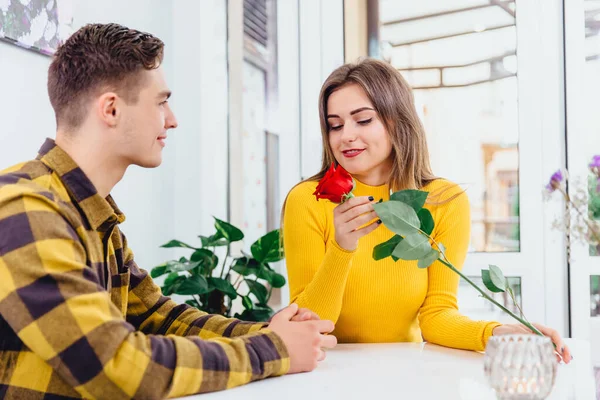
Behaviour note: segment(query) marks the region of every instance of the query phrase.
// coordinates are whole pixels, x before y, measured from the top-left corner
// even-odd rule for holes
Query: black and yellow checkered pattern
[[[260,325],[208,314],[186,305],[178,305],[163,295],[147,273],[136,265],[125,238],[117,226],[125,219],[109,195],[106,199],[98,195],[93,185],[69,155],[48,138],[35,160],[14,167],[0,173],[0,398],[30,399],[69,398],[164,398],[225,389],[270,376],[284,374],[289,368],[289,358],[280,337]]]

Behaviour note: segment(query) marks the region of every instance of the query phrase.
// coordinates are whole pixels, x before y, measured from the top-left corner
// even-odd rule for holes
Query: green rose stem
[[[447,258],[445,254],[434,239],[430,237],[426,232],[420,231],[425,235],[433,242],[442,256],[438,258],[438,261],[445,265],[460,276],[467,282],[476,290],[479,292],[482,297],[494,304],[506,313],[522,324],[527,327],[535,333],[541,336],[544,336],[538,329],[525,319],[518,316],[499,303],[486,293],[478,286],[459,270],[450,263]],[[513,302],[518,305],[513,296]],[[522,310],[521,313],[523,315]]]
[[[349,199],[355,197],[353,193],[351,191],[350,193],[344,194],[342,197],[342,199],[341,204],[342,204]]]

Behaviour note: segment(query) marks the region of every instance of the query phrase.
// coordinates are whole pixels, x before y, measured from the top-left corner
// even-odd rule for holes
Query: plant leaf
[[[268,292],[265,286],[257,282],[249,280],[245,280],[245,281],[249,288],[251,293],[254,294],[260,304],[266,304],[268,300]]]
[[[389,229],[397,234],[404,236],[409,235],[418,231],[420,226],[420,222],[415,211],[409,206],[399,201],[388,201],[382,203],[374,204],[373,207],[379,217],[388,229]]]
[[[191,261],[198,262],[201,267],[201,270],[203,274],[210,276],[212,271],[218,266],[219,259],[213,252],[207,249],[203,248],[195,251],[190,258]]]
[[[482,276],[482,280],[487,289],[491,291],[491,292],[498,293],[506,291],[501,287],[496,286],[496,285],[492,279],[491,276],[490,270],[482,269],[481,272]]]
[[[418,260],[428,255],[431,250],[431,246],[427,237],[418,232],[412,234],[406,235],[402,241],[397,245],[393,252],[393,255],[404,260]]]
[[[250,297],[248,296],[242,296],[242,303],[245,309],[248,310],[252,310],[253,308],[253,303]]]
[[[244,321],[250,321],[259,322],[268,321],[273,314],[273,310],[269,307],[256,306],[250,310],[246,309],[240,314],[236,314],[235,317]]]
[[[207,281],[203,276],[195,275],[187,278],[181,283],[175,292],[177,294],[186,295],[205,294],[210,292]]]
[[[176,272],[189,271],[199,266],[201,264],[198,262],[189,262],[186,260],[185,262],[177,261],[171,261],[167,262],[167,267],[169,272]]]
[[[286,280],[284,276],[270,269],[266,268],[264,268],[261,272],[259,277],[264,279],[274,288],[280,288],[284,286],[286,282]]]
[[[200,235],[199,238],[200,238],[202,243],[202,247],[206,248],[207,247],[212,247],[225,246],[230,243],[222,236],[222,235],[218,230],[216,233],[208,237],[207,237]]]
[[[391,255],[394,249],[403,239],[400,235],[395,235],[385,242],[378,244],[373,250],[373,260],[380,260],[385,258]]]
[[[254,258],[241,257],[236,260],[234,266],[233,264],[232,270],[243,276],[254,275],[258,276],[258,274],[260,271],[260,265]]]
[[[183,248],[196,249],[196,248],[185,243],[177,240],[172,240],[167,243],[159,247],[164,248]]]
[[[418,267],[421,268],[427,268],[433,264],[439,257],[439,255],[440,255],[438,251],[432,248],[428,254],[423,258],[419,259],[418,263]]]
[[[220,234],[226,239],[230,242],[234,242],[242,240],[244,236],[243,232],[238,228],[226,222],[214,217],[215,221],[215,227]]]
[[[162,290],[163,295],[168,296],[174,293],[179,287],[186,279],[186,277],[178,275],[178,273],[174,272],[169,274],[165,280],[163,285]]]
[[[165,264],[154,267],[151,271],[151,274],[150,274],[152,278],[156,278],[168,272],[168,269],[166,264]]]
[[[504,276],[500,268],[494,265],[489,265],[490,276],[492,281],[496,286],[505,290],[509,287],[508,282],[508,281]]]
[[[167,277],[164,282],[165,285],[171,285],[179,278],[181,278],[178,273],[174,272],[171,272]]]
[[[280,244],[280,232],[278,229],[270,232],[260,238],[252,244],[251,249],[252,256],[260,263],[280,261],[283,257],[283,253]]]
[[[232,284],[228,280],[220,278],[214,277],[209,277],[207,280],[208,284],[213,287],[222,292],[228,296],[233,300],[233,299],[237,298],[238,294]]]
[[[404,203],[411,207],[416,212],[422,209],[423,205],[424,205],[429,193],[424,191],[409,189],[395,192],[390,196],[390,200],[395,201],[399,201]]]
[[[422,208],[422,209],[418,211],[417,215],[420,222],[420,229],[429,235],[432,233],[435,224],[432,216],[430,211],[428,209]]]

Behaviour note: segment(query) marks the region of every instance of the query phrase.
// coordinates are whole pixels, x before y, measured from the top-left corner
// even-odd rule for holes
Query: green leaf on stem
[[[214,217],[215,221],[215,227],[220,234],[226,239],[230,242],[234,242],[242,240],[244,236],[243,232],[238,228],[226,222]]]
[[[218,230],[216,233],[208,237],[207,237],[200,235],[199,238],[200,238],[202,243],[202,247],[206,248],[207,247],[212,247],[225,246],[229,244],[229,241],[223,237],[223,236]]]
[[[268,291],[265,286],[255,281],[249,280],[245,280],[245,281],[249,288],[251,293],[254,294],[260,304],[266,304],[268,300]]]
[[[431,249],[429,253],[418,261],[418,267],[421,268],[426,268],[430,266],[438,259],[440,254],[437,250],[433,249]]]
[[[169,272],[179,272],[188,271],[192,270],[200,265],[200,262],[188,262],[187,260],[183,262],[179,261],[171,261],[167,262],[167,267]]]
[[[395,235],[387,241],[379,244],[373,250],[373,259],[380,260],[392,255],[394,249],[403,239],[400,235]]]
[[[186,277],[178,275],[178,273],[174,272],[169,274],[165,280],[163,285],[162,290],[163,295],[168,296],[176,292],[181,284],[186,280]]]
[[[432,233],[435,224],[432,216],[430,211],[428,209],[422,208],[424,209],[419,210],[417,214],[418,217],[420,222],[420,228],[421,230],[429,235]]]
[[[177,240],[172,240],[165,244],[159,247],[166,248],[183,248],[196,249],[196,248],[185,243]]]
[[[412,234],[419,231],[420,222],[416,213],[413,208],[399,201],[388,201],[386,202],[372,205],[375,211],[386,227],[395,233],[404,236]]]
[[[280,230],[273,230],[260,238],[252,244],[251,249],[252,256],[260,263],[273,262],[280,261],[283,257],[283,252],[280,245]]]
[[[494,265],[489,265],[490,275],[493,282],[500,287],[506,290],[509,286],[508,281],[503,274],[503,273],[500,268]]]
[[[490,269],[488,270],[482,270],[482,279],[484,284],[489,291],[496,293],[505,292],[508,286],[506,278],[503,275],[501,270],[497,267],[493,265],[489,265]]]
[[[202,276],[195,275],[185,279],[179,286],[175,292],[176,294],[187,295],[205,294],[210,292],[208,284],[206,279]]]
[[[252,299],[248,296],[242,296],[242,303],[245,309],[248,310],[252,310],[253,308],[253,304]]]
[[[241,257],[235,260],[232,270],[243,276],[255,275],[258,276],[260,269],[261,265],[255,259],[246,257]]]
[[[420,233],[416,232],[405,236],[403,240],[397,245],[393,252],[393,255],[404,260],[418,260],[428,255],[432,249],[428,237]]]
[[[208,275],[210,276],[212,271],[218,266],[219,259],[213,252],[207,249],[203,248],[196,251],[191,255],[190,260],[199,263],[202,274]]]
[[[428,196],[428,192],[410,189],[395,192],[390,196],[390,200],[395,201],[399,201],[404,203],[413,208],[416,213],[423,207]]]
[[[233,286],[228,280],[220,278],[214,277],[208,277],[207,281],[210,288],[211,286],[225,294],[233,300],[233,299],[237,298],[238,294]]]
[[[286,282],[286,281],[284,276],[270,269],[266,268],[264,268],[261,273],[259,277],[266,280],[273,288],[280,288],[284,286]]]
[[[165,264],[154,267],[151,271],[151,274],[150,274],[152,278],[156,278],[168,272],[168,268],[166,264]]]
[[[252,309],[248,309],[244,310],[240,315],[236,313],[235,318],[237,318],[246,321],[252,321],[257,322],[268,321],[273,314],[273,310],[269,307],[260,306],[256,306]]]

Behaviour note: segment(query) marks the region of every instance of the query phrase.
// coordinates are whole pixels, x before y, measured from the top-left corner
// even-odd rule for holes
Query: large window
[[[519,142],[517,90],[516,25],[514,1],[460,0],[450,2],[442,0],[412,1],[380,0],[382,56],[401,72],[414,89],[416,106],[426,129],[434,173],[461,184],[468,192],[472,209],[472,229],[471,252],[518,252],[520,248],[519,199]]]

